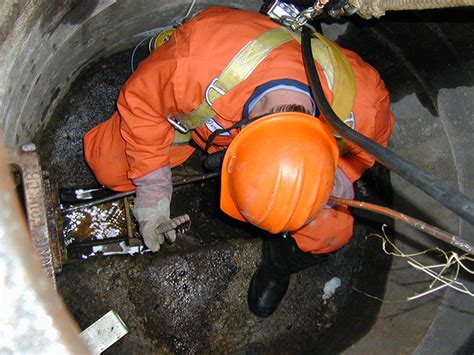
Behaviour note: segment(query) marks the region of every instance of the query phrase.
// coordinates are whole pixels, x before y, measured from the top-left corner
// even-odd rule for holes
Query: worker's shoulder
[[[386,126],[394,123],[390,121],[390,115],[386,115],[387,120],[378,120],[379,112],[389,110],[389,93],[381,76],[377,70],[370,64],[364,60],[356,52],[346,49],[342,49],[352,68],[354,75],[356,87],[356,95],[353,110],[355,117],[356,127],[370,127],[371,134],[377,134],[378,130],[386,131]],[[368,132],[364,132],[371,136]]]
[[[222,62],[228,63],[236,54],[241,49],[250,41],[269,29],[277,27],[279,25],[257,12],[223,7],[210,7],[197,15],[192,19],[177,29],[172,38],[175,51],[173,55],[180,58],[188,58],[193,61],[201,61],[203,66],[208,62],[214,66]]]
[[[218,6],[214,6],[203,10],[182,26],[178,28],[178,33],[185,37],[211,40],[220,34],[225,35],[228,41],[233,37],[240,37],[248,35],[254,35],[267,29],[279,26],[266,16],[254,11]]]
[[[348,49],[342,48],[342,50],[351,66],[355,78],[357,91],[361,93],[365,94],[365,100],[372,98],[377,101],[379,96],[385,96],[387,91],[379,72],[370,64],[363,59],[355,52]]]
[[[380,75],[378,71],[370,64],[363,59],[355,52],[346,48],[340,47],[343,52],[348,60],[352,68],[355,75],[362,77],[364,81],[374,81],[374,84],[380,80]]]
[[[228,24],[237,23],[241,25],[245,25],[246,21],[259,20],[267,21],[272,22],[268,17],[256,11],[247,10],[234,8],[230,7],[220,6],[212,6],[203,10],[195,15],[187,24],[190,24],[204,22],[211,22],[215,21],[221,24]]]

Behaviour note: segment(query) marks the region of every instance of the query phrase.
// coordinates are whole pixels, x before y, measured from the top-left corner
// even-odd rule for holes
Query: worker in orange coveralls
[[[170,203],[172,192],[171,169],[185,162],[195,150],[190,144],[177,143],[188,129],[194,143],[211,154],[229,148],[225,156],[222,174],[221,208],[231,216],[251,223],[265,231],[262,263],[251,280],[248,296],[249,309],[258,316],[266,318],[276,310],[287,290],[291,274],[327,259],[328,255],[344,246],[352,236],[354,220],[346,208],[326,204],[330,195],[353,199],[353,183],[375,162],[370,156],[349,142],[337,141],[314,103],[302,59],[300,44],[288,30],[259,13],[222,7],[211,7],[201,12],[176,30],[168,41],[143,61],[121,90],[117,103],[117,110],[110,119],[89,131],[84,138],[85,158],[100,183],[116,191],[136,190],[134,213],[146,245],[155,252],[166,239],[173,243],[176,237],[174,230],[161,235],[154,232],[157,227],[170,219]],[[376,71],[353,52],[339,47],[328,40],[321,40],[323,50],[337,55],[327,55],[317,62],[318,72],[327,98],[337,113],[346,110],[344,122],[359,132],[386,146],[395,121],[389,110],[389,98],[383,82]],[[353,92],[347,91],[348,84],[338,74],[341,70],[341,59],[349,69]]]

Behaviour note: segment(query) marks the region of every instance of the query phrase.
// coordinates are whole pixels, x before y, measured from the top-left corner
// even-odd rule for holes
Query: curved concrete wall
[[[30,141],[36,133],[44,127],[57,103],[64,95],[85,64],[106,57],[111,54],[133,46],[146,32],[159,27],[169,25],[171,19],[184,17],[191,1],[176,1],[170,2],[101,0],[79,1],[56,1],[42,0],[25,2],[7,1],[4,6],[0,38],[3,39],[1,58],[2,70],[0,74],[2,85],[0,93],[0,115],[4,124],[6,145],[11,146]],[[235,1],[227,3],[232,6],[258,9],[258,2],[246,1]],[[198,10],[206,6],[219,4],[219,1],[199,1],[193,9]]]
[[[4,143],[9,147],[29,142],[43,130],[56,105],[86,64],[132,46],[149,31],[169,24],[171,18],[180,18],[186,11],[191,1],[146,1],[114,0],[22,1],[6,0],[0,7],[0,62],[0,118],[4,128]],[[472,196],[474,173],[470,159],[472,155],[471,141],[474,134],[473,117],[473,85],[442,86],[435,96],[436,113],[416,91],[406,92],[390,86],[394,79],[386,84],[396,93],[392,108],[398,120],[392,141],[392,148],[421,167],[433,173]],[[427,352],[431,349],[441,349],[447,353],[456,351],[466,344],[473,328],[473,317],[468,298],[453,292],[426,301],[405,304],[389,303],[383,305],[379,318],[371,331],[347,352],[382,352],[388,348],[401,352]],[[393,179],[397,207],[416,216],[420,216],[462,236],[472,235],[472,226],[462,222],[423,194],[394,175]],[[329,36],[352,48],[367,52],[364,58],[379,69],[384,77],[384,72],[390,74],[389,63],[395,59],[423,85],[427,82],[412,68],[402,45],[394,46],[391,41],[382,42],[394,56],[373,57],[369,49],[372,45],[365,42],[374,32],[369,29],[364,33],[364,24],[352,28],[346,24],[334,24],[325,28]],[[385,299],[400,299],[426,288],[426,278],[408,269],[400,260],[394,259]],[[400,225],[397,230],[402,236],[399,241],[404,250],[413,251],[432,244],[427,237]],[[257,9],[261,2],[247,0],[226,3],[232,6]],[[219,1],[198,1],[194,11]],[[472,43],[466,52],[453,55],[472,55]],[[445,33],[440,35],[439,41],[450,41]],[[450,76],[449,67],[439,78]],[[441,339],[439,333],[441,329],[449,334]],[[466,71],[473,61],[465,61]],[[471,39],[468,34],[465,39],[467,46]],[[472,79],[472,71],[464,74]],[[472,280],[466,279],[466,283],[473,286]],[[351,41],[350,33],[355,33],[355,38]],[[465,324],[460,330],[455,324]],[[383,31],[374,36],[379,39]]]

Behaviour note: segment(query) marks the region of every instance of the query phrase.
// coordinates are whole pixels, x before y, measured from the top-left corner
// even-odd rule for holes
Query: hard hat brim
[[[233,200],[229,186],[230,186],[229,181],[229,175],[225,172],[221,170],[221,190],[220,207],[223,212],[232,217],[236,219],[245,222],[249,222],[240,212]],[[222,170],[228,168],[229,164],[222,164]],[[225,156],[223,161],[226,161]]]

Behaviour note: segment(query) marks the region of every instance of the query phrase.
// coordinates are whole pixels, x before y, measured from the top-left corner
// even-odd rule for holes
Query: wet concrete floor
[[[277,312],[267,319],[256,318],[248,309],[246,300],[248,283],[260,260],[261,242],[255,229],[224,216],[218,209],[219,179],[215,179],[175,189],[172,205],[172,216],[189,213],[192,221],[192,230],[159,253],[134,256],[110,256],[94,257],[81,261],[72,259],[57,277],[59,291],[81,328],[85,328],[113,308],[129,327],[129,334],[110,349],[109,353],[180,353],[223,352],[252,353],[337,352],[349,346],[368,330],[376,317],[380,304],[354,291],[353,286],[379,297],[383,296],[388,258],[372,252],[377,246],[375,241],[363,239],[370,231],[379,232],[379,225],[367,225],[362,218],[357,224],[355,235],[351,242],[328,261],[293,276],[288,293]],[[111,115],[119,89],[129,75],[129,51],[90,66],[76,82],[57,109],[40,145],[44,167],[50,171],[51,179],[62,187],[83,187],[97,184],[82,158],[82,136],[88,130]],[[342,284],[331,298],[323,299],[324,285],[335,277],[339,278]],[[359,191],[371,198],[370,189],[374,184],[369,179],[359,185]],[[199,164],[191,164],[192,171],[199,170]],[[387,186],[381,186],[380,190],[387,191]],[[199,162],[199,156],[193,159]]]

